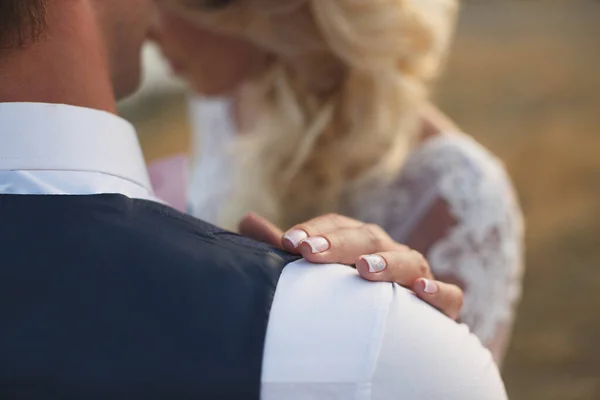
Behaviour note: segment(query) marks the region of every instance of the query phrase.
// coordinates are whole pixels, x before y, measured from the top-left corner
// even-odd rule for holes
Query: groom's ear
[[[44,31],[46,27],[46,0],[0,0],[0,49],[4,50],[22,47],[36,40]]]

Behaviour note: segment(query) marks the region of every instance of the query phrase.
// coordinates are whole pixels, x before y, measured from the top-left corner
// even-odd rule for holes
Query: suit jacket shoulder
[[[82,196],[0,196],[0,243],[4,264],[0,271],[0,317],[3,323],[0,329],[0,398],[43,398],[54,392],[58,398],[211,398],[244,399],[259,398],[263,348],[270,309],[279,277],[284,266],[297,258],[245,238],[229,233],[158,204],[116,195]]]

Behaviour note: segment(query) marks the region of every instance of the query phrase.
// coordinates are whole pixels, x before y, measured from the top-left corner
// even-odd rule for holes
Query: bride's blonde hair
[[[239,36],[263,49],[268,60],[262,73],[251,83],[258,111],[251,133],[238,136],[235,156],[240,165],[234,192],[222,209],[219,224],[234,230],[240,218],[249,211],[257,212],[284,228],[324,213],[345,211],[347,200],[365,179],[391,179],[401,166],[418,133],[418,108],[427,95],[427,84],[437,76],[449,44],[457,7],[456,0],[175,0],[189,18],[208,29]]]

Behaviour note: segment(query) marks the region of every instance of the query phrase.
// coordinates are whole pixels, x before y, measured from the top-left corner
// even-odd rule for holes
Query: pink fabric
[[[157,197],[179,211],[185,212],[187,208],[187,185],[188,179],[187,175],[188,169],[188,159],[186,155],[181,154],[164,158],[152,163],[148,165],[148,170],[152,186]]]

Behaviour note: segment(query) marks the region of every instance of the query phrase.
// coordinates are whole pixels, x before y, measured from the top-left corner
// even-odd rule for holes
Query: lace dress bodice
[[[380,225],[397,241],[405,243],[426,255],[437,279],[458,284],[463,288],[465,295],[461,319],[493,352],[497,360],[501,360],[509,336],[516,305],[520,295],[523,264],[523,221],[513,188],[502,164],[472,138],[458,133],[445,133],[430,138],[414,150],[393,182],[370,182],[359,188],[350,202],[349,216],[362,221]],[[227,145],[235,136],[228,121],[229,109],[228,103],[220,101],[196,101],[193,111],[197,129],[203,131],[200,158],[194,164],[190,189],[190,213],[214,223],[220,205],[231,191],[236,165],[227,153]]]
[[[441,280],[456,283],[463,288],[465,296],[461,319],[485,344],[491,347],[497,359],[501,358],[509,337],[514,313],[520,296],[523,265],[523,221],[514,190],[502,164],[474,140],[462,134],[446,133],[429,139],[412,152],[393,184],[372,184],[362,189],[353,202],[353,218],[380,225],[397,241],[407,244],[425,254],[436,277]],[[427,217],[433,217],[434,229],[424,227]],[[414,237],[429,233],[434,236],[426,240],[416,240]],[[440,208],[449,218],[436,218]]]

